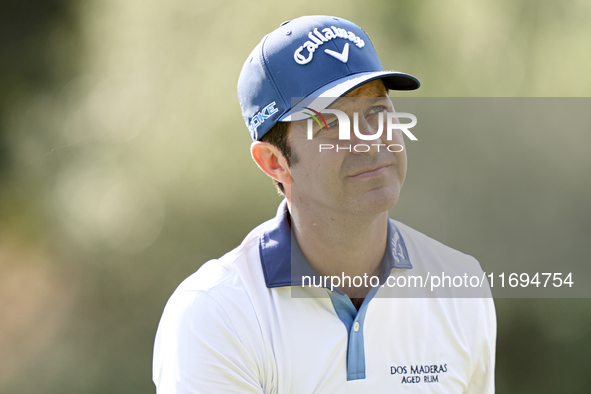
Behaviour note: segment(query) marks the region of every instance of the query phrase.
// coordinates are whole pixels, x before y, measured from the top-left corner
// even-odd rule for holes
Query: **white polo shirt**
[[[496,319],[492,298],[382,298],[379,286],[373,289],[358,311],[347,297],[325,289],[309,289],[329,296],[318,298],[293,298],[292,286],[300,288],[301,279],[292,274],[291,234],[285,200],[280,206],[276,217],[254,229],[237,248],[220,258],[206,263],[178,287],[167,303],[158,328],[154,350],[153,377],[158,393],[416,393],[494,393]],[[451,272],[458,267],[472,273],[483,273],[476,259],[452,249],[398,222],[390,220],[388,232],[392,248],[387,248],[382,265],[381,281],[390,274],[426,273],[429,269]]]

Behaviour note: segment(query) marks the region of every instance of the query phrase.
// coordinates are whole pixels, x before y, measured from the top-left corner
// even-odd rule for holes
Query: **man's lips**
[[[392,163],[385,163],[387,164],[383,164],[376,166],[371,167],[357,172],[353,175],[352,175],[348,177],[358,179],[361,178],[367,178],[376,177],[382,174],[387,171],[390,166],[391,168]]]

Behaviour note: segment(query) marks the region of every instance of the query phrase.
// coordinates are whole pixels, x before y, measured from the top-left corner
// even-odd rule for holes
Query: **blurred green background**
[[[273,216],[280,200],[269,180],[252,163],[248,149],[250,142],[236,98],[236,84],[241,65],[260,38],[286,20],[307,14],[338,15],[358,23],[368,32],[385,66],[415,74],[424,85],[408,97],[488,97],[589,96],[591,92],[591,0],[301,1],[296,2],[105,0],[1,0],[0,5],[0,355],[0,393],[154,393],[151,377],[152,344],[161,312],[176,286],[207,260],[218,257],[237,245],[252,227]],[[409,149],[409,175],[399,204],[391,214],[422,232],[479,258],[485,267],[496,258],[538,256],[544,235],[552,231],[555,249],[565,250],[564,259],[577,258],[588,264],[591,229],[589,172],[591,160],[580,152],[591,143],[588,135],[580,132],[569,137],[577,165],[561,166],[561,157],[539,159],[537,153],[552,150],[551,143],[565,137],[562,129],[541,137],[534,152],[526,138],[516,138],[505,160],[520,176],[499,177],[490,136],[472,136],[467,142],[448,141],[455,153],[434,159]],[[590,300],[498,299],[497,391],[501,393],[588,393],[591,386],[591,304]],[[462,183],[455,169],[462,167],[461,176],[484,181]],[[528,243],[508,242],[521,234],[527,236]]]

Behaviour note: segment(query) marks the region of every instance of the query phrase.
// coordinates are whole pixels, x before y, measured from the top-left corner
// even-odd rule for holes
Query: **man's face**
[[[292,180],[290,194],[291,203],[302,208],[306,206],[325,211],[326,209],[344,213],[361,214],[385,212],[396,204],[405,178],[407,163],[406,151],[391,152],[387,149],[388,145],[398,144],[398,148],[392,146],[390,150],[401,150],[404,145],[401,130],[394,129],[391,140],[387,140],[386,125],[386,112],[395,112],[382,80],[375,80],[361,86],[337,101],[329,109],[337,109],[344,112],[349,116],[351,127],[351,140],[339,140],[339,127],[336,115],[322,113],[329,129],[323,125],[322,129],[314,122],[312,140],[307,139],[307,120],[291,123],[291,145],[293,161],[291,171]],[[380,113],[383,113],[383,132],[381,138],[369,140],[359,139],[354,132],[354,112],[358,113],[358,125],[360,133],[366,135],[375,134],[378,130]],[[333,149],[324,148],[320,151],[321,144],[325,147],[332,145]],[[355,152],[356,144],[360,152]],[[374,144],[383,144],[379,148]]]

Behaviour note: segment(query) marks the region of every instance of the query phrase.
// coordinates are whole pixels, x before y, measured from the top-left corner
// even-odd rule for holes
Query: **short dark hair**
[[[294,153],[292,157],[291,147],[289,141],[289,134],[290,122],[277,122],[267,133],[262,136],[260,140],[264,142],[267,142],[279,149],[285,158],[289,167],[293,164],[297,163],[297,158]],[[284,186],[280,182],[273,180],[274,183],[280,193],[285,195]]]

